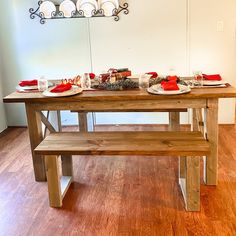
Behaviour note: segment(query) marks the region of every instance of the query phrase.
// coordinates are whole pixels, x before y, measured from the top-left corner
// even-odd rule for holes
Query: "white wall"
[[[107,67],[128,67],[134,72],[144,72],[156,70],[160,73],[168,73],[170,69],[175,69],[176,72],[183,75],[186,74],[186,8],[185,6],[186,0],[160,0],[156,1],[150,0],[143,1],[129,0],[129,8],[130,12],[128,16],[121,15],[121,20],[117,23],[111,21],[105,18],[95,19],[90,19],[90,26],[93,64],[95,71],[100,71]]]
[[[201,70],[207,73],[220,73],[226,81],[230,82],[232,85],[236,86],[236,30],[236,16],[235,12],[236,8],[236,1],[232,0],[223,1],[217,0],[210,0],[206,1],[202,0],[191,0],[190,3],[190,56],[190,72],[197,70]],[[235,99],[222,99],[220,103],[219,121],[225,123],[234,123]],[[222,21],[224,26],[222,31],[217,31],[217,22]]]
[[[2,61],[0,56],[0,133],[7,127],[5,113],[4,106],[2,100],[3,96],[2,89],[2,70],[1,65],[2,65],[1,61]]]
[[[2,45],[4,44],[4,38],[3,23],[0,15],[0,132],[2,132],[7,126],[5,111],[3,101],[2,102],[3,96],[4,98],[3,91],[6,89],[4,88],[3,90],[3,85],[4,71],[5,71],[3,62],[3,58],[4,54]],[[1,10],[2,3],[0,3],[0,8]]]
[[[19,67],[19,61],[22,59],[18,56],[16,44],[18,40],[16,36],[15,13],[14,15],[15,10],[13,1],[0,1],[0,7],[1,11],[0,18],[0,48],[2,60],[1,66],[2,70],[2,77],[3,95],[5,96],[14,91],[19,77],[21,79],[21,71]],[[7,121],[8,125],[25,125],[25,114],[23,105],[10,104],[5,106],[6,110]]]
[[[128,16],[122,14],[119,22],[106,18],[59,20],[48,21],[45,25],[40,25],[38,18],[34,20],[29,19],[28,8],[37,6],[37,1],[25,0],[0,1],[0,9],[5,9],[0,16],[0,28],[5,34],[1,44],[4,51],[4,65],[5,71],[3,85],[5,94],[13,92],[19,80],[35,78],[44,75],[49,78],[57,78],[71,76],[91,70],[98,73],[111,67],[128,67],[135,73],[150,71],[154,70],[162,74],[168,73],[170,69],[174,69],[178,75],[191,75],[193,70],[201,70],[207,73],[221,73],[223,77],[233,84],[236,84],[234,77],[235,71],[235,26],[236,16],[233,11],[236,7],[236,2],[232,0],[225,1],[213,0],[206,1],[200,0],[162,0],[154,1],[150,0],[142,1],[128,0],[130,13]],[[20,105],[7,105],[7,116],[9,125],[21,125],[25,123],[25,114],[24,107]],[[221,101],[220,118],[221,123],[234,123],[234,100]],[[165,116],[141,114],[138,117],[134,115],[129,117],[129,121],[138,122],[143,119],[150,123],[168,121]],[[224,21],[224,32],[216,32],[216,23],[220,20]],[[111,116],[98,115],[97,119],[104,122],[109,122]],[[115,123],[123,122],[122,114],[118,114],[112,118]],[[67,112],[63,119],[75,121],[76,117],[71,119]]]
[[[117,68],[128,67],[132,70],[134,74],[151,71],[156,71],[159,73],[166,74],[172,69],[180,75],[186,75],[186,23],[186,0],[163,0],[155,1],[151,0],[141,1],[129,0],[129,8],[130,12],[128,16],[121,15],[121,19],[118,23],[112,22],[104,18],[90,20],[90,25],[92,52],[92,62],[94,71],[98,72],[106,68],[114,67]],[[105,124],[118,123],[122,124],[129,123],[168,123],[168,118],[167,114],[147,113],[138,114],[132,113],[129,115],[120,113],[112,114],[97,113],[96,118],[97,124]],[[186,122],[186,115],[182,117]]]

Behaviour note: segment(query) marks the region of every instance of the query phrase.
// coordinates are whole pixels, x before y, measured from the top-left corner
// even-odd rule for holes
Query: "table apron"
[[[161,109],[170,109],[193,108],[207,108],[207,99],[180,99],[176,100],[170,99],[163,99],[161,100],[133,100],[111,101],[79,101],[64,103],[59,101],[57,102],[31,103],[33,102],[27,104],[31,105],[36,110],[74,110],[84,112],[82,111],[97,112],[116,112],[139,111],[149,111],[153,112],[157,111]]]

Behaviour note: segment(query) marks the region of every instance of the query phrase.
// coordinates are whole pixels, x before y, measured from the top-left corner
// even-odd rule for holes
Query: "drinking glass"
[[[147,89],[149,86],[149,80],[151,76],[147,74],[141,74],[139,77],[139,88],[142,89]]]
[[[89,73],[85,73],[82,77],[81,86],[83,89],[90,89],[91,87],[91,81]]]
[[[200,71],[194,71],[193,74],[194,75],[192,83],[193,87],[199,87],[203,86],[203,81],[202,72]]]
[[[42,92],[48,89],[48,81],[49,80],[45,79],[45,77],[42,77],[38,79],[38,90]]]

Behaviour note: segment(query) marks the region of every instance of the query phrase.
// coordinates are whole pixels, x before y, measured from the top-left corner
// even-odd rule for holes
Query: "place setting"
[[[176,76],[167,76],[163,78],[158,78],[155,84],[147,88],[147,92],[152,93],[150,94],[165,95],[174,95],[183,94],[191,92],[191,88],[182,80],[180,80],[180,78]]]
[[[206,74],[199,72],[194,72],[194,76],[190,79],[186,80],[186,83],[192,88],[224,88],[230,85],[225,81],[222,78],[220,74]]]
[[[38,79],[28,80],[24,80],[20,81],[18,85],[16,87],[16,91],[20,93],[30,93],[41,92],[55,85],[51,82],[47,80],[42,77],[43,78]]]
[[[75,85],[73,85],[69,83],[63,84],[63,83],[61,84],[56,86],[51,88],[52,89],[46,90],[41,94],[47,97],[64,97],[71,96],[82,93],[83,91],[83,89]]]
[[[151,94],[168,95],[174,95],[183,94],[191,92],[191,88],[189,86],[178,84],[176,84],[172,82],[167,82],[165,83],[154,85],[146,90]]]
[[[73,77],[60,79],[47,79],[43,76],[38,79],[20,81],[18,85],[16,87],[16,92],[21,93],[40,93],[44,96],[47,97],[64,97],[76,95],[81,93],[84,91],[92,91],[97,90],[91,87],[96,83],[98,76],[97,76],[93,73],[85,73],[82,75],[77,75]]]
[[[223,80],[220,74],[206,74],[199,72],[195,73],[193,77],[179,77],[175,75],[174,76],[158,77],[154,80],[151,79],[144,76],[140,76],[139,79],[139,85],[141,82],[141,88],[145,88],[148,92],[152,94],[163,95],[174,95],[183,94],[191,92],[192,89],[207,88],[224,88],[229,86],[229,84],[224,81]],[[144,81],[146,78],[147,82],[146,80],[146,86],[143,86],[141,81]]]
[[[16,87],[16,91],[20,93],[37,93],[41,92],[43,96],[50,97],[62,97],[75,95],[80,93],[84,90],[78,86],[74,84],[69,81],[68,82],[63,81],[62,80],[60,84],[56,84],[59,82],[54,83],[43,78],[39,78],[41,79],[26,80],[20,81],[18,85]]]
[[[20,81],[18,85],[16,87],[17,92],[37,92],[38,90],[38,80],[34,79],[35,80],[30,80]]]

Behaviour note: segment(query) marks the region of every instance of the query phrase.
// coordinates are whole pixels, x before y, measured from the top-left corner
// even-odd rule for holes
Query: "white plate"
[[[20,90],[34,90],[38,89],[38,86],[23,86],[23,87],[19,85],[15,87],[17,88],[15,89]]]
[[[225,84],[225,82],[221,81],[215,81],[207,80],[203,80],[203,85],[208,86],[215,86]]]
[[[65,0],[60,4],[59,11],[63,12],[65,18],[66,16],[67,18],[72,16],[72,11],[73,13],[76,9],[76,5],[75,7],[74,1],[73,3],[71,0]]]
[[[104,11],[104,15],[108,17],[113,15],[114,10],[116,7],[114,3],[110,1],[107,1],[101,4],[101,9],[105,10]]]
[[[38,86],[37,85],[33,86],[23,86],[23,87],[19,85],[15,87],[17,88],[15,89],[20,90],[37,90],[38,88]],[[53,83],[49,82],[48,83],[48,87],[52,87],[53,85]]]
[[[75,86],[73,85],[71,89],[67,91],[59,93],[53,93],[49,91],[51,90],[44,91],[42,94],[47,97],[63,97],[75,95],[81,93],[82,93],[83,89],[77,86]]]
[[[167,91],[163,90],[162,86],[160,85],[162,84],[156,84],[158,85],[154,85],[146,90],[148,91],[148,92],[153,94],[166,95],[176,95],[180,94],[189,93],[191,90],[191,88],[187,86],[178,84],[179,90],[173,90]]]
[[[92,4],[97,12],[98,8],[98,4],[96,0],[78,0],[76,6],[78,11],[83,9],[81,9],[81,8],[83,4]]]
[[[47,19],[51,18],[52,16],[52,12],[55,12],[56,11],[56,7],[55,7],[54,3],[53,3],[50,1],[45,1],[40,5],[39,12],[44,14],[42,15]]]
[[[99,3],[100,6],[106,2],[110,2],[114,4],[117,9],[119,8],[119,0],[100,0]]]
[[[96,10],[95,6],[91,3],[86,3],[88,2],[84,3],[80,6],[80,11],[81,9],[84,13],[84,16],[87,17],[92,17],[93,15],[94,9],[96,12]]]

